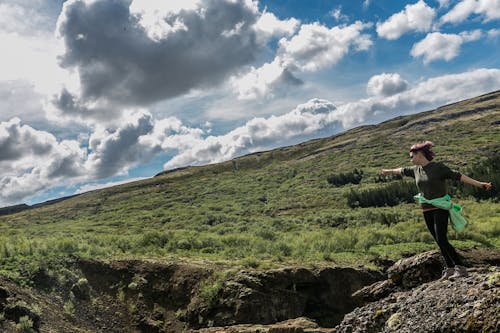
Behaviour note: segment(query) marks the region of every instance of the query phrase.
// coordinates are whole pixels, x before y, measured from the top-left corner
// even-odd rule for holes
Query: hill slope
[[[436,144],[437,159],[463,171],[482,160],[498,154],[500,150],[500,90],[486,95],[418,114],[400,117],[375,125],[359,127],[328,138],[314,140],[297,145],[244,156],[227,162],[161,173],[153,178],[91,192],[0,217],[0,267],[8,273],[21,262],[63,255],[75,255],[87,257],[134,256],[162,257],[169,256],[225,260],[255,266],[267,263],[332,261],[352,263],[386,255],[394,259],[404,252],[415,252],[433,248],[433,241],[422,226],[420,214],[413,204],[402,204],[392,207],[373,207],[352,209],[348,199],[350,192],[382,189],[389,185],[402,186],[401,179],[383,183],[377,178],[381,167],[394,167],[409,164],[407,149],[413,142],[432,139]],[[473,222],[467,231],[453,237],[460,246],[499,246],[498,206],[486,201],[477,202],[464,197],[461,201],[466,207],[465,213]],[[341,173],[351,174],[354,169],[363,170],[360,184],[334,184],[328,178],[338,179]],[[485,177],[493,177],[496,172],[486,172]],[[409,185],[409,191],[416,190]]]

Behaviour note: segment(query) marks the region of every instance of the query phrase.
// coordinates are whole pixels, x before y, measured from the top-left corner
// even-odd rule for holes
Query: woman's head
[[[434,146],[433,142],[429,141],[425,141],[425,142],[415,144],[411,146],[410,151],[410,156],[411,158],[413,154],[421,153],[428,161],[432,161],[435,155],[436,154],[432,151],[432,147]]]

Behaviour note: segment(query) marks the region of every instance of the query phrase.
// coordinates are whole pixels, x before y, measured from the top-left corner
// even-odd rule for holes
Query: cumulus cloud
[[[211,136],[198,140],[195,145],[188,147],[165,164],[166,169],[192,164],[200,164],[224,161],[249,150],[272,146],[298,136],[310,134],[323,129],[340,121],[332,112],[336,109],[335,105],[328,101],[320,99],[313,99],[306,103],[298,106],[290,112],[281,116],[272,116],[268,118],[255,118],[249,121],[243,126],[237,128],[224,135],[218,136]]]
[[[100,179],[126,173],[132,167],[140,163],[148,162],[155,156],[163,151],[181,149],[187,145],[193,144],[204,132],[200,129],[195,129],[184,126],[178,119],[173,117],[160,120],[155,120],[149,112],[142,110],[129,111],[123,122],[114,128],[106,128],[98,125],[88,140],[90,153],[85,163],[85,168],[90,177]]]
[[[112,127],[96,126],[90,136],[82,138],[81,142],[74,140],[57,140],[54,135],[45,131],[40,131],[22,123],[18,117],[5,122],[0,122],[0,166],[2,173],[0,180],[0,205],[15,203],[41,190],[60,185],[63,181],[66,185],[86,181],[98,180],[113,176],[126,174],[129,169],[140,163],[147,163],[152,157],[169,150],[174,151],[194,145],[204,132],[200,129],[187,127],[179,119],[172,117],[156,121],[149,112],[142,110],[129,110],[121,122]]]
[[[372,96],[390,96],[401,92],[407,89],[408,85],[407,81],[401,78],[401,76],[397,73],[390,73],[388,74],[384,73],[379,75],[376,75],[370,78],[367,85],[367,93]]]
[[[421,0],[416,3],[411,5],[406,5],[404,10],[391,16],[385,21],[381,23],[377,23],[376,29],[379,36],[391,40],[397,39],[406,33],[411,31],[426,32],[430,30],[436,14],[435,10],[427,5],[423,0]]]
[[[500,36],[500,29],[491,29],[489,30],[488,30],[487,34],[490,39],[494,39]]]
[[[274,14],[270,12],[264,11],[255,24],[254,29],[257,33],[257,37],[260,44],[265,44],[269,39],[274,38],[279,38],[285,36],[290,36],[294,34],[297,30],[300,24],[300,21],[294,18],[283,20],[278,19]]]
[[[482,37],[482,32],[478,30],[468,32],[464,32],[459,34],[448,34],[437,32],[430,33],[421,41],[413,45],[410,53],[414,58],[423,57],[423,62],[427,64],[427,63],[441,59],[448,61],[458,56],[460,51],[460,48],[463,43],[469,42],[477,40]]]
[[[500,19],[500,1],[496,0],[463,0],[458,3],[447,13],[441,17],[440,22],[442,24],[449,23],[453,23],[453,24],[462,22],[470,16],[474,14],[482,16],[485,22]]]
[[[441,8],[445,8],[449,6],[450,2],[450,0],[438,0],[439,4],[440,9]]]
[[[297,35],[288,40],[282,39],[279,44],[278,55],[282,60],[284,67],[291,68],[296,68],[303,71],[316,71],[334,65],[346,55],[352,49],[359,51],[367,50],[372,44],[370,36],[366,34],[362,34],[362,31],[370,27],[372,24],[366,24],[359,21],[347,26],[336,26],[330,29],[318,23],[308,24],[302,25],[300,30]]]
[[[234,88],[242,99],[250,99],[265,96],[283,83],[295,85],[303,83],[296,76],[296,72],[314,72],[336,64],[352,50],[357,51],[367,50],[372,44],[370,36],[361,32],[371,26],[358,21],[353,24],[346,26],[339,26],[328,28],[318,23],[306,24],[302,25],[298,33],[288,39],[284,38],[280,40],[276,56],[272,62],[266,63],[259,68],[252,68],[247,74],[237,77],[233,77],[232,83]]]
[[[338,7],[331,11],[330,12],[329,14],[338,22],[344,21],[348,21],[349,19],[350,18],[346,15],[342,13],[342,8],[343,7],[339,6]]]
[[[20,118],[14,118],[8,121],[0,123],[0,166],[2,173],[0,180],[0,203],[5,204],[14,202],[32,194],[37,191],[67,178],[77,178],[83,174],[82,164],[86,157],[86,151],[80,147],[78,142],[73,140],[58,141],[55,136],[47,132],[36,130],[29,126],[21,124]]]
[[[254,60],[264,47],[257,41],[257,31],[268,28],[271,35],[287,32],[289,27],[272,25],[279,21],[271,19],[271,26],[267,26],[264,21],[259,21],[260,15],[256,3],[250,1],[210,0],[191,1],[184,3],[141,1],[87,1],[71,0],[66,2],[58,21],[57,31],[66,48],[61,57],[61,66],[78,72],[80,83],[80,91],[68,90],[64,93],[59,94],[59,98],[75,101],[68,110],[70,114],[74,112],[73,104],[81,104],[80,110],[99,109],[112,111],[127,107],[146,106],[152,103],[184,94],[195,88],[212,87]],[[66,112],[64,101],[56,100],[55,105]]]

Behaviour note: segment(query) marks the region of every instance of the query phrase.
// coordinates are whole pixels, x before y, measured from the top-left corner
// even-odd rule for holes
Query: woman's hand
[[[488,191],[491,190],[492,185],[491,182],[487,183],[488,182],[484,182],[482,183],[481,184],[482,188]]]
[[[382,169],[381,171],[381,175],[384,176],[386,176],[392,173],[391,170],[386,169]]]

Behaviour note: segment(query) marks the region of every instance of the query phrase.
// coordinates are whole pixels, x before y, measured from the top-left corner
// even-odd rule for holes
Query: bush
[[[19,331],[29,333],[34,332],[33,325],[33,321],[28,317],[30,316],[22,316],[19,318],[19,322],[16,326]]]
[[[348,173],[342,173],[328,176],[327,179],[328,183],[334,186],[340,186],[345,185],[350,183],[353,184],[359,184],[361,181],[363,177],[363,171],[361,170],[354,169],[352,172]]]
[[[372,207],[395,206],[404,203],[413,203],[414,199],[413,197],[417,191],[413,182],[395,182],[380,188],[376,188],[362,191],[356,191],[351,189],[350,193],[347,196],[348,205],[352,208],[359,207]]]
[[[142,237],[139,242],[140,247],[145,247],[152,246],[162,248],[168,243],[171,237],[169,233],[160,232],[156,231],[150,231],[145,233]]]

